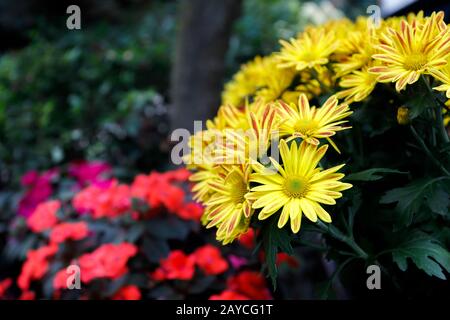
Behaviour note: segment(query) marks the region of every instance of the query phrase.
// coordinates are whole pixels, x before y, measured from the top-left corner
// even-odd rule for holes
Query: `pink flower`
[[[246,258],[237,256],[235,255],[230,255],[229,258],[231,264],[234,269],[240,269],[240,268],[248,263],[248,261]]]
[[[81,161],[72,162],[69,167],[69,174],[77,179],[78,183],[80,187],[84,187],[90,184],[101,185],[109,180],[104,177],[111,173],[111,167],[109,164],[99,161],[86,162],[85,160]]]
[[[19,200],[18,213],[21,215],[28,218],[31,214],[40,203],[48,199],[52,195],[53,191],[52,185],[51,183],[52,181],[58,173],[58,169],[55,168],[40,174],[36,171],[30,171],[23,175],[21,179],[21,183],[23,186],[28,188],[23,197]]]

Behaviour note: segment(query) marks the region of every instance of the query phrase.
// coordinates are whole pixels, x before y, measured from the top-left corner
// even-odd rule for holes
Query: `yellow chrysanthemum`
[[[289,219],[292,232],[297,233],[300,228],[303,213],[310,221],[316,222],[318,218],[327,223],[331,222],[331,218],[327,211],[323,208],[321,204],[332,205],[336,203],[335,199],[342,197],[341,191],[351,188],[351,184],[339,182],[345,175],[337,172],[343,165],[336,166],[323,171],[317,166],[327,150],[327,144],[319,148],[303,141],[298,148],[294,140],[289,148],[285,140],[280,142],[280,153],[283,166],[274,160],[271,161],[279,172],[270,175],[267,168],[261,165],[254,165],[255,173],[251,174],[249,181],[260,184],[252,188],[246,198],[253,202],[252,209],[259,209],[258,219],[263,220],[270,217],[281,209],[280,216],[278,220],[278,227],[283,228]]]
[[[248,100],[261,99],[266,102],[272,101],[280,97],[283,93],[290,85],[294,76],[293,70],[277,68],[277,62],[273,56],[257,57],[252,61],[242,66],[240,71],[236,73],[232,80],[226,84],[222,97],[222,103],[237,106],[243,106]]]
[[[222,130],[220,138],[215,142],[215,153],[214,162],[222,164],[242,164],[251,161],[255,161],[261,156],[265,155],[272,139],[277,138],[277,134],[278,124],[276,116],[276,108],[271,104],[266,104],[261,100],[257,100],[252,106],[247,108],[245,112],[247,123],[239,128],[233,128]]]
[[[280,121],[280,125],[279,132],[281,137],[288,137],[287,141],[297,138],[302,138],[308,143],[319,145],[319,138],[329,138],[337,133],[335,132],[351,128],[342,126],[348,120],[341,120],[352,114],[347,104],[338,105],[338,101],[336,96],[331,96],[324,104],[321,108],[310,107],[306,94],[300,94],[298,104],[287,104],[282,101],[278,102],[278,113]]]
[[[369,71],[378,75],[377,81],[382,82],[396,82],[396,90],[401,91],[409,84],[416,82],[422,74],[427,74],[446,65],[446,57],[450,55],[450,30],[443,21],[443,12],[433,13],[431,17],[426,18],[424,23],[418,23],[415,19],[413,23],[409,23],[405,20],[401,21],[399,30],[390,28],[381,38],[381,44],[376,47],[381,53],[373,55],[373,58],[383,63],[383,65],[370,68]]]
[[[209,186],[214,193],[205,204],[206,206],[203,219],[207,228],[217,227],[217,240],[221,241],[225,244],[232,242],[237,237],[241,234],[247,231],[251,216],[253,212],[250,201],[244,197],[249,192],[249,181],[250,167],[243,165],[241,166],[224,166],[222,172],[209,182]]]
[[[347,103],[358,102],[363,100],[367,98],[376,86],[377,80],[377,76],[369,72],[368,72],[367,68],[364,68],[360,71],[357,70],[341,78],[339,85],[344,89],[338,92],[336,95],[339,99],[344,98]]]
[[[315,28],[316,29],[311,29],[303,33],[299,39],[291,38],[289,42],[284,40],[280,41],[282,48],[277,57],[280,68],[294,68],[299,71],[309,68],[327,64],[329,61],[329,56],[339,47],[339,42],[336,38],[334,33],[332,30],[328,31],[322,28],[321,29]]]
[[[241,66],[240,70],[233,76],[232,80],[227,83],[222,94],[222,104],[229,104],[235,106],[240,106],[244,104],[247,97],[255,93],[258,87],[262,83],[261,77],[262,69],[261,67],[263,58],[256,56],[255,59]]]
[[[450,99],[450,57],[448,57],[447,60],[447,65],[443,68],[439,70],[431,70],[430,72],[433,77],[442,83],[442,84],[438,86],[433,88],[434,90],[446,92],[446,97]]]
[[[339,63],[335,64],[334,67],[338,76],[345,75],[353,71],[360,69],[365,66],[369,64],[372,60],[372,56],[374,53],[373,44],[371,40],[372,38],[369,30],[364,32],[360,31],[354,32],[349,34],[347,39],[343,40],[341,48],[347,53],[341,59]]]
[[[191,136],[189,141],[190,153],[184,156],[183,160],[187,167],[195,172],[190,176],[189,180],[195,183],[192,190],[194,194],[193,199],[199,201],[206,201],[210,195],[209,181],[217,176],[217,168],[213,160],[214,154],[213,144],[218,131],[213,130],[206,130],[198,132],[197,134]]]

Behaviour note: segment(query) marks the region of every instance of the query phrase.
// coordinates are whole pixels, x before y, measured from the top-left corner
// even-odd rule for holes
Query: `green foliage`
[[[278,270],[276,262],[277,254],[280,252],[284,252],[290,255],[294,254],[293,253],[293,249],[291,243],[291,231],[286,228],[278,228],[277,224],[278,218],[275,216],[270,218],[268,222],[263,227],[261,231],[262,237],[257,247],[260,247],[261,245],[264,250],[265,256],[265,265],[272,282],[274,289],[276,289],[276,281],[278,273]]]
[[[402,242],[399,243],[392,253],[393,259],[398,266],[402,271],[406,271],[408,267],[407,260],[409,257],[417,267],[426,273],[431,276],[435,276],[446,281],[446,277],[443,272],[443,269],[450,273],[450,253],[444,248],[432,237],[420,231],[415,232],[412,232],[406,235]]]
[[[353,181],[374,181],[382,179],[383,177],[382,173],[396,173],[400,174],[405,173],[397,170],[384,168],[374,168],[366,170],[360,172],[352,173],[346,176],[344,180]]]
[[[388,204],[391,203],[397,203],[396,209],[400,214],[402,223],[407,226],[411,224],[414,217],[414,213],[420,209],[421,205],[425,203],[432,206],[435,210],[444,211],[443,204],[445,207],[445,202],[439,203],[441,198],[446,196],[439,193],[437,197],[435,191],[436,193],[435,185],[442,181],[444,179],[450,179],[449,177],[440,177],[442,178],[426,179],[419,179],[408,185],[406,187],[396,188],[389,191],[380,199],[380,203]],[[445,192],[442,189],[440,193]],[[448,199],[448,193],[446,193],[447,197]]]
[[[18,178],[29,169],[44,169],[80,158],[101,158],[117,166],[145,171],[161,163],[156,155],[161,154],[161,140],[167,132],[167,121],[161,98],[155,92],[167,94],[170,60],[168,54],[172,44],[171,40],[175,25],[174,18],[171,14],[159,9],[140,19],[136,25],[93,25],[82,32],[48,31],[45,37],[35,33],[29,45],[21,51],[8,53],[0,57],[0,165],[3,171],[1,183],[17,183]],[[150,137],[142,148],[144,136]]]

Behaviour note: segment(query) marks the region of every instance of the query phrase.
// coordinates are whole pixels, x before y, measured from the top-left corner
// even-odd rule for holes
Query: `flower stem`
[[[362,259],[366,260],[370,256],[354,241],[353,237],[350,237],[342,233],[340,230],[333,226],[324,224],[322,221],[318,220],[316,224],[319,228],[326,232],[330,235],[336,239],[345,243],[354,250],[358,257],[362,258]]]
[[[442,102],[438,99],[426,78],[422,75],[421,77],[427,89],[429,94],[433,99],[436,107],[434,108],[436,115],[435,115],[438,127],[442,140],[446,143],[450,142],[450,140],[448,134],[444,125],[442,114],[443,109],[442,108]]]
[[[450,141],[446,128],[445,128],[443,119],[442,114],[442,110],[439,104],[437,107],[436,116],[438,124],[438,127],[442,137],[443,141],[446,143],[450,142]]]
[[[412,133],[415,138],[427,155],[437,167],[441,168],[440,169],[445,175],[450,176],[450,172],[436,159],[427,146],[423,140],[418,134],[417,132],[411,124],[410,127]]]

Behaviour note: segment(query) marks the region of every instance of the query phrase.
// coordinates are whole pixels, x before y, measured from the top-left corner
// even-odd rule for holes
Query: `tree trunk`
[[[172,129],[183,128],[193,131],[193,120],[205,120],[214,116],[220,104],[220,93],[222,89],[222,83],[224,72],[224,59],[228,47],[232,26],[240,11],[241,0],[223,0],[219,1],[205,0],[182,0],[180,6],[180,28],[178,33],[174,63],[171,76],[171,105],[169,110]]]

